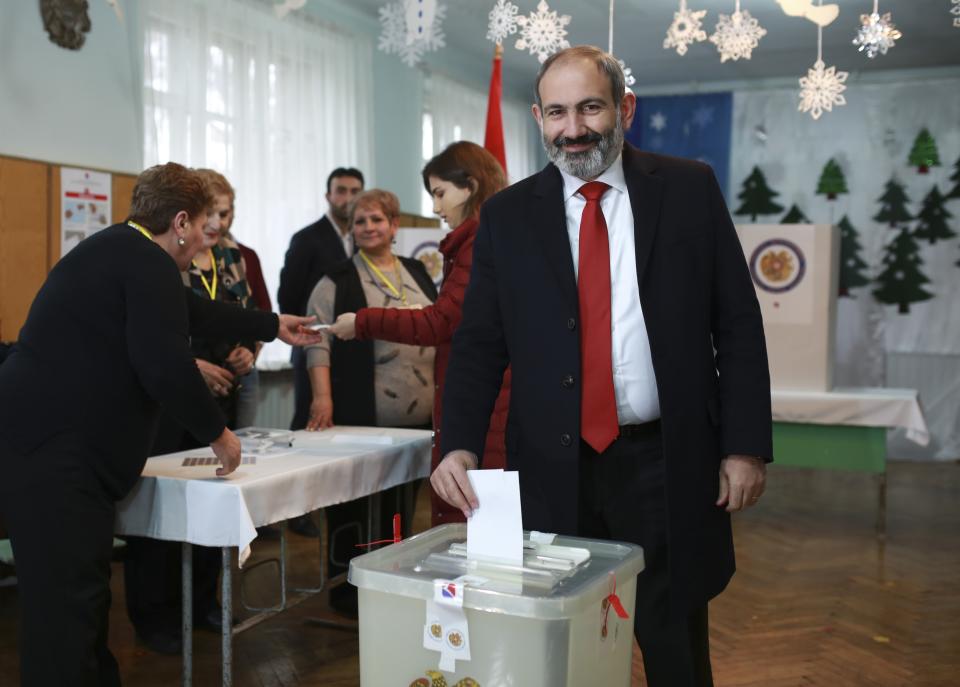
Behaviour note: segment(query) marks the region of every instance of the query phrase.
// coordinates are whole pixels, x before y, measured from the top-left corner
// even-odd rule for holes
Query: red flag
[[[497,45],[494,58],[488,98],[488,105],[484,146],[500,163],[506,174],[507,168],[501,109],[502,85],[502,46]]]

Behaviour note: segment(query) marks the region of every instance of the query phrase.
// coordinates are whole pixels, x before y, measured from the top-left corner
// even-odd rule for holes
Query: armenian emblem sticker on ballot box
[[[524,536],[522,562],[511,563],[467,558],[467,526],[450,523],[351,560],[349,579],[359,590],[360,677],[362,686],[407,685],[414,687],[497,687],[516,684],[526,687],[582,687],[586,685],[628,685],[630,680],[636,579],[643,568],[642,548],[629,544],[532,533]]]
[[[800,390],[825,391],[832,388],[832,374],[839,250],[839,232],[831,225],[738,225],[737,229],[762,312],[769,359],[772,387],[779,390]]]

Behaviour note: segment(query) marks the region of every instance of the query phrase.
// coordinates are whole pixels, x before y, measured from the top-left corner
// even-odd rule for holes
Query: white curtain
[[[462,84],[441,75],[432,74],[425,80],[424,109],[424,159],[427,160],[455,141],[466,140],[483,145],[484,140],[488,94]],[[533,135],[532,117],[529,104],[503,99],[501,103],[507,164],[510,181],[514,182],[524,178],[536,171],[537,160],[534,147],[537,143]],[[432,203],[424,191],[423,215],[432,215]]]
[[[326,176],[336,166],[355,166],[374,177],[371,146],[373,91],[370,40],[296,15],[277,20],[269,4],[256,0],[144,0],[141,6],[143,45],[144,162],[146,166],[173,160],[189,166],[213,168],[225,174],[237,191],[234,236],[257,252],[275,309],[280,268],[291,235],[326,212],[325,193]],[[289,359],[289,349],[278,341],[264,348],[259,365],[265,368],[280,366]]]

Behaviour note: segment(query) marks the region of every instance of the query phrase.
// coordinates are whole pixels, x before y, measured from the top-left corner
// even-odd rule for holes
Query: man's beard
[[[331,204],[329,209],[336,219],[342,222],[348,222],[350,218],[349,213],[349,204],[346,204],[341,207],[336,206]]]
[[[620,115],[618,114],[615,126],[604,134],[591,131],[580,137],[574,138],[558,137],[551,142],[544,134],[542,138],[545,151],[549,160],[566,173],[585,180],[594,179],[605,171],[616,159],[622,150],[624,142],[624,134]],[[593,147],[587,150],[578,152],[568,152],[563,149],[563,145],[580,144],[595,143]]]

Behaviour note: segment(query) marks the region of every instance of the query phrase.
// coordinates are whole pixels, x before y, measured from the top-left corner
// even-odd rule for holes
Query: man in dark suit
[[[513,384],[506,438],[508,467],[519,471],[524,524],[529,529],[635,542],[644,547],[646,568],[638,580],[634,621],[650,687],[711,686],[706,602],[724,589],[735,569],[729,513],[754,505],[763,491],[766,465],[772,454],[769,374],[760,311],[741,248],[714,175],[705,164],[641,152],[623,142],[636,108],[616,59],[598,49],[583,46],[556,53],[541,66],[533,109],[551,165],[489,199],[482,210],[462,322],[454,337],[444,396],[441,448],[445,456],[430,480],[440,496],[469,515],[478,504],[465,472],[476,467],[504,368],[512,366]]]
[[[329,205],[329,212],[312,224],[300,230],[292,236],[281,272],[278,299],[280,311],[303,314],[312,290],[329,269],[354,253],[352,237],[350,232],[348,208],[353,199],[364,189],[364,175],[357,169],[339,167],[328,175],[326,199]],[[297,348],[292,351],[291,360],[294,370],[295,411],[291,429],[306,428],[311,400],[311,391],[304,352]]]

